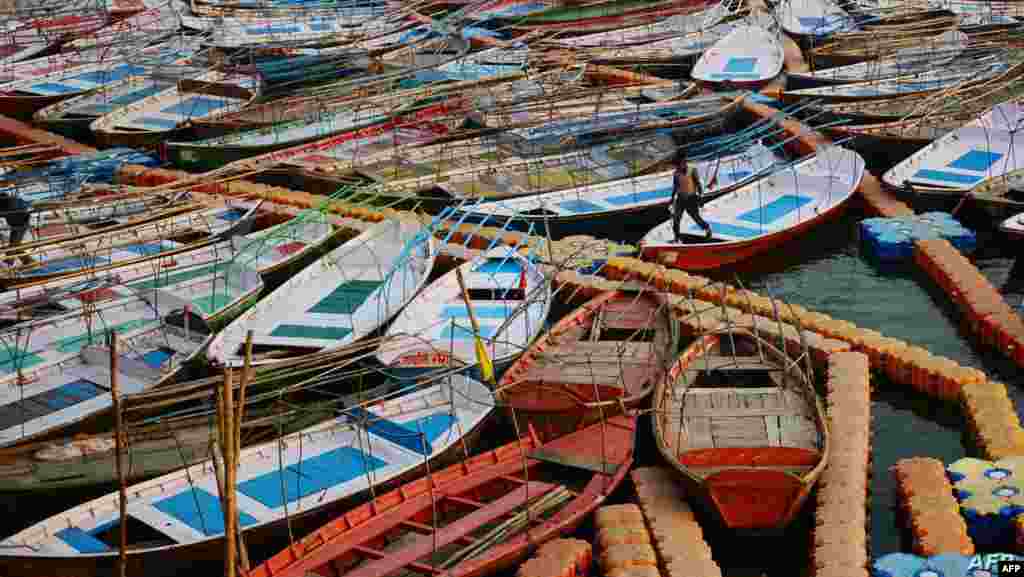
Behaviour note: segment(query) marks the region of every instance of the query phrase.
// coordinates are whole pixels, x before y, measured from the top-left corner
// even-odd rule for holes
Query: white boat
[[[327,41],[335,43],[349,36],[356,36],[362,26],[370,24],[372,20],[386,16],[386,9],[381,7],[359,6],[336,10],[320,14],[296,14],[290,17],[262,19],[251,19],[225,18],[219,19],[213,28],[212,33],[205,41],[208,45],[220,48],[239,48],[278,44],[310,45]]]
[[[1012,239],[1018,241],[1024,240],[1024,213],[1020,213],[1007,219],[1000,223],[999,229],[1001,231]]]
[[[464,439],[477,433],[493,411],[493,394],[482,384],[461,375],[453,375],[429,387],[401,396],[350,409],[344,415],[283,438],[241,450],[238,460],[237,503],[241,527],[248,540],[259,541],[287,523],[295,523],[307,515],[363,493],[371,487],[379,491],[415,472],[423,474],[429,461],[467,458]],[[186,571],[191,560],[219,554],[224,528],[214,464],[209,460],[128,488],[127,522],[147,527],[147,531],[129,529],[128,570],[131,575],[157,565]],[[97,574],[118,561],[119,499],[116,491],[38,523],[0,542],[0,572],[30,565],[47,572],[68,573],[60,568],[76,567],[80,573]]]
[[[530,196],[464,205],[462,211],[471,214],[474,221],[487,220],[491,222],[522,221],[520,226],[533,225],[541,231],[547,225],[577,221],[584,218],[597,218],[666,206],[670,203],[673,184],[673,170],[654,174],[615,180],[599,184],[576,187]],[[696,170],[707,195],[714,196],[766,174],[775,166],[782,163],[783,159],[762,143],[758,142],[743,152],[725,155],[719,158],[695,160],[690,162]]]
[[[944,89],[983,82],[1006,73],[1010,66],[1001,54],[990,54],[986,55],[964,55],[951,61],[913,73],[909,73],[888,79],[842,84],[836,84],[811,88],[786,91],[783,96],[788,99],[819,99],[823,101],[881,99],[914,94],[932,92]]]
[[[775,14],[779,21],[781,27],[788,33],[805,36],[826,36],[836,32],[856,30],[856,26],[853,18],[837,4],[831,0],[784,0],[775,7]]]
[[[164,65],[182,62],[196,54],[199,47],[198,43],[188,38],[181,37],[142,49],[133,54],[124,52],[110,55],[104,62],[86,64],[7,84],[0,86],[0,107],[7,109],[26,109],[33,112],[56,101],[78,95],[118,83],[131,76],[147,75]]]
[[[202,294],[217,299],[226,298],[232,307],[253,296],[262,286],[257,275],[238,274],[245,287],[224,280],[224,275],[214,273],[181,287],[161,287],[142,292],[137,296],[105,303],[85,313],[80,311],[21,324],[0,333],[4,352],[0,365],[0,447],[28,441],[80,422],[110,407],[111,397],[105,389],[109,384],[110,354],[105,341],[111,331],[118,332],[120,357],[118,370],[122,394],[130,395],[170,382],[181,367],[201,353],[209,339],[210,328],[201,319],[198,308],[186,317],[182,307]],[[220,292],[208,286],[219,278]],[[222,307],[206,309],[217,315]],[[173,325],[167,321],[175,316],[179,322]]]
[[[732,84],[747,85],[766,82],[778,76],[784,64],[784,53],[777,22],[771,16],[758,11],[703,53],[690,74],[696,80],[711,83],[728,82]]]
[[[1019,132],[1024,123],[1024,109],[1020,101],[1012,100],[994,107],[976,119],[932,142],[886,172],[882,178],[886,185],[896,188],[902,188],[906,182],[916,188],[966,192],[984,180],[994,178],[1024,167],[1024,132]]]
[[[682,214],[679,231],[694,242],[678,243],[673,237],[672,220],[665,221],[648,232],[640,243],[640,251],[646,259],[668,266],[690,270],[705,270],[736,263],[750,258],[810,230],[816,225],[838,215],[859,186],[864,173],[864,160],[855,152],[831,145],[819,145],[815,156],[781,169],[766,177],[756,180],[704,205],[700,213],[713,230],[713,239],[705,240],[703,230],[686,214]]]
[[[474,260],[460,265],[471,306],[479,324],[480,336],[490,360],[496,365],[507,362],[524,351],[543,328],[552,299],[550,282],[534,262],[509,247],[502,246],[491,250]],[[472,366],[477,364],[474,334],[468,315],[467,305],[458,282],[456,270],[452,270],[432,283],[405,307],[388,329],[376,354],[377,359],[398,376],[415,375],[434,369],[456,366]]]
[[[212,71],[192,79],[179,81],[177,86],[122,107],[94,121],[89,127],[104,144],[123,144],[129,146],[138,146],[158,141],[195,118],[202,118],[218,112],[240,109],[253,101],[261,93],[262,83],[258,75],[227,73]]]
[[[726,37],[738,27],[737,21],[731,20],[685,34],[653,40],[647,43],[587,50],[594,61],[613,65],[619,61],[634,62],[697,59],[708,49]]]
[[[336,349],[354,342],[381,327],[411,301],[424,285],[431,272],[436,254],[435,242],[432,236],[423,232],[423,223],[407,220],[386,220],[370,228],[299,272],[218,334],[209,347],[208,358],[223,365],[240,365],[243,360],[241,349],[248,331],[253,331],[253,345],[305,351],[312,349]]]
[[[919,39],[919,44],[911,47],[899,50],[895,54],[879,59],[869,60],[847,65],[804,72],[791,72],[787,74],[792,78],[833,83],[853,83],[879,80],[937,70],[961,55],[967,47],[969,37],[960,30],[949,30],[934,38]]]
[[[233,206],[186,211],[174,209],[181,213],[139,223],[132,222],[87,233],[79,231],[47,238],[34,243],[19,244],[16,250],[0,251],[0,258],[11,260],[20,255],[30,255],[34,263],[11,268],[0,275],[0,281],[12,286],[42,281],[57,277],[77,275],[107,270],[160,256],[184,252],[190,245],[211,241],[234,234],[245,234],[251,227],[260,204],[237,203]]]

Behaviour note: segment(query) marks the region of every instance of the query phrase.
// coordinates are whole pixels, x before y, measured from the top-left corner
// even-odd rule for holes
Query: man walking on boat
[[[31,210],[31,204],[14,194],[0,194],[0,213],[7,222],[10,230],[8,249],[12,249],[22,242],[29,229]],[[34,264],[33,260],[28,255],[23,255],[19,258],[23,264]],[[6,259],[7,264],[14,265],[13,259]]]
[[[680,232],[681,219],[684,211],[705,231],[705,237],[710,240],[713,234],[710,225],[700,216],[700,199],[703,192],[697,170],[688,166],[685,150],[680,147],[676,153],[674,162],[675,170],[673,178],[672,209],[672,217],[673,231],[675,242],[679,243],[683,242]]]

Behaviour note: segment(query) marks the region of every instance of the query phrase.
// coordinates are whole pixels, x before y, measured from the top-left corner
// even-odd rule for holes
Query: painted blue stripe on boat
[[[248,211],[242,209],[236,208],[232,208],[225,211],[223,211],[217,214],[217,218],[227,221],[232,222],[240,220]]]
[[[718,79],[745,78],[755,79],[760,77],[760,75],[755,73],[714,73],[709,76]]]
[[[142,361],[147,365],[153,368],[160,368],[174,355],[174,351],[165,347],[162,347],[146,353],[142,357]]]
[[[441,332],[440,339],[445,340],[449,339],[460,340],[473,338],[474,334],[471,328],[458,325],[448,324]],[[479,328],[479,333],[481,337],[490,337],[494,335],[498,327],[482,325]]]
[[[631,193],[614,196],[604,199],[607,203],[620,206],[648,201],[658,199],[671,199],[672,190],[670,187],[642,191],[635,193]]]
[[[168,119],[157,117],[143,116],[134,120],[134,123],[141,125],[150,130],[167,130],[175,128],[178,124],[177,120]]]
[[[455,416],[450,413],[438,413],[404,424],[409,428],[413,430],[417,430],[425,435],[427,440],[432,443],[446,433],[451,431],[456,422]]]
[[[74,549],[80,553],[103,553],[112,549],[104,543],[88,533],[77,527],[69,527],[57,532],[56,536]]]
[[[759,236],[765,233],[765,231],[731,224],[708,221],[708,223],[711,227],[713,232],[729,236],[744,238],[751,238]],[[698,232],[704,232],[701,228],[694,223],[690,228],[691,231]]]
[[[203,489],[194,487],[181,493],[153,503],[154,508],[176,519],[195,530],[207,536],[213,536],[223,534],[224,530],[224,518],[219,499]],[[239,521],[243,527],[254,524],[258,521],[243,511],[239,511]]]
[[[803,27],[808,28],[819,28],[823,27],[828,23],[828,19],[821,17],[798,17],[797,20]]]
[[[128,64],[124,64],[113,68],[109,70],[104,70],[90,71],[73,77],[70,79],[97,84],[106,84],[121,80],[130,76],[143,74],[147,71],[145,68]]]
[[[758,224],[768,224],[786,216],[813,201],[813,199],[809,197],[788,194],[780,197],[772,202],[744,213],[736,217],[737,219]]]
[[[516,309],[517,305],[503,306],[481,306],[473,303],[473,312],[476,318],[481,318],[502,319],[506,318]],[[440,315],[444,318],[468,318],[468,313],[467,308],[463,305],[445,306]]]
[[[313,31],[331,31],[335,30],[335,26],[329,22],[313,22],[309,24],[309,28]]]
[[[36,396],[37,400],[44,402],[55,411],[64,409],[99,396],[102,392],[95,383],[86,379],[79,379],[74,381],[67,383],[55,389],[41,393]]]
[[[301,28],[298,26],[277,26],[269,25],[262,27],[252,27],[246,29],[247,33],[254,35],[276,34],[295,33],[301,32]]]
[[[82,88],[70,85],[50,82],[44,82],[42,83],[35,84],[28,88],[31,91],[44,94],[67,94],[71,93],[82,92]]]
[[[585,200],[573,199],[558,203],[560,207],[569,212],[579,214],[579,213],[600,212],[607,210],[604,207]]]
[[[357,406],[350,409],[346,412],[369,432],[409,450],[428,457],[433,451],[432,445],[421,430],[408,427],[403,424],[395,422]]]
[[[754,71],[758,61],[758,57],[742,57],[738,58],[730,58],[723,70],[723,72],[732,74],[739,73],[750,73]]]
[[[144,256],[148,256],[160,253],[165,249],[162,243],[144,243],[142,244],[130,245],[123,247],[125,250]]]
[[[983,175],[966,175],[944,171],[929,169],[922,169],[914,174],[913,178],[918,179],[925,179],[930,180],[951,182],[961,184],[972,184],[982,179]]]
[[[92,255],[87,257],[75,257],[58,260],[54,262],[46,264],[29,272],[27,276],[36,276],[84,268],[88,268],[106,265],[110,263],[109,259],[105,257]]]
[[[154,84],[141,89],[117,96],[109,100],[109,103],[113,105],[125,105],[133,103],[160,92],[166,89],[166,86]]]
[[[292,324],[281,324],[274,328],[270,335],[274,337],[322,340],[342,340],[352,333],[351,329],[344,327],[320,326]]]
[[[344,483],[387,465],[385,461],[351,447],[342,447],[305,460],[299,463],[272,471],[238,484],[238,491],[272,509],[276,509],[299,499]]]
[[[974,172],[985,172],[997,161],[1005,155],[1001,153],[974,149],[969,151],[947,165],[948,167],[956,169]]]
[[[516,258],[510,257],[508,258],[490,258],[473,268],[472,272],[496,274],[510,273],[517,274],[523,270],[520,261]]]
[[[189,117],[202,117],[216,111],[229,105],[228,101],[199,96],[192,96],[179,103],[161,110],[162,113]]]

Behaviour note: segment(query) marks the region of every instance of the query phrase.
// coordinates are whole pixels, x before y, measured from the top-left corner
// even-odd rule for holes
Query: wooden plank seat
[[[660,370],[658,364],[652,356],[654,350],[649,342],[629,343],[606,341],[589,342],[580,341],[539,353],[534,362],[521,377],[524,381],[575,384],[604,384],[627,383],[634,386],[644,383]]]
[[[777,372],[782,370],[778,365],[763,361],[757,356],[738,356],[704,355],[694,360],[687,368],[688,371],[723,370],[735,371],[746,370],[764,370],[772,372]]]

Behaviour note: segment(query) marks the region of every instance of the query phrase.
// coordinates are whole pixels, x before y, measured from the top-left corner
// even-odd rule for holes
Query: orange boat
[[[481,577],[513,566],[527,556],[535,546],[572,531],[619,486],[632,465],[635,434],[635,417],[618,416],[543,444],[531,428],[528,437],[474,457],[383,494],[341,516],[248,572],[248,577],[306,577],[310,575],[360,577],[383,577],[413,573],[429,576],[444,574],[449,577]]]
[[[674,357],[676,343],[672,336],[669,306],[664,296],[651,291],[639,292],[610,291],[602,293],[561,319],[506,371],[498,387],[500,400],[523,427],[528,422],[539,431],[542,438],[553,438],[614,413],[623,407],[634,407],[650,394],[656,381],[664,377]]]
[[[662,454],[678,470],[700,501],[730,529],[782,529],[795,517],[827,463],[829,440],[822,404],[809,377],[789,356],[747,329],[737,327],[702,336],[684,352],[666,380],[659,382],[654,394],[655,415],[652,420],[657,445]]]

